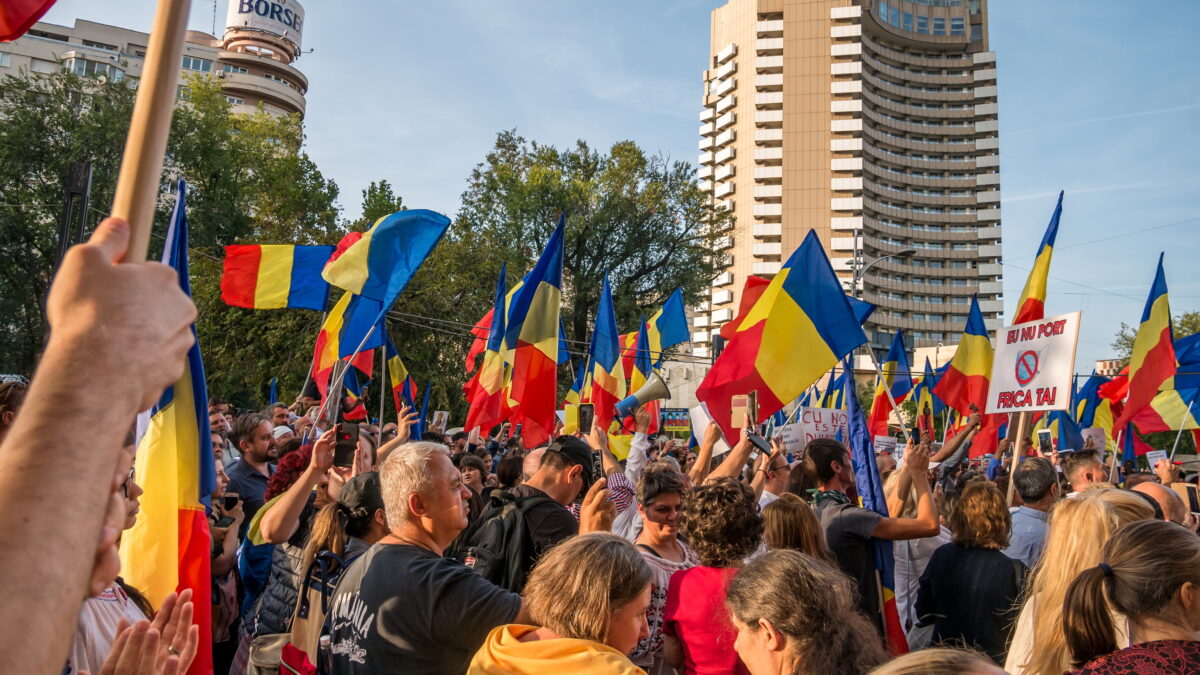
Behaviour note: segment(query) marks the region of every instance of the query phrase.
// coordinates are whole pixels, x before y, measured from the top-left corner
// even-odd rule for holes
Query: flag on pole
[[[407,368],[403,362],[394,344],[388,336],[385,343],[385,354],[389,377],[389,381],[392,391],[394,404],[398,415],[403,405],[407,405],[410,411],[416,411],[415,400],[417,396],[417,388]]]
[[[565,214],[554,230],[540,258],[510,301],[509,315],[505,328],[504,346],[505,360],[510,366],[508,397],[514,410],[513,424],[523,424],[522,437],[527,446],[531,448],[549,440],[556,424],[557,370],[560,356],[561,334],[560,312],[565,229]]]
[[[933,393],[933,388],[936,384],[936,375],[927,356],[924,366],[922,378],[914,385],[913,396],[916,403],[916,411],[919,428],[932,434],[934,430],[934,418],[944,410],[945,406]]]
[[[609,425],[616,415],[615,405],[626,396],[626,380],[622,371],[619,356],[619,334],[617,330],[615,312],[610,285],[606,274],[602,286],[589,352],[589,358],[592,363],[592,381],[591,400],[595,407],[595,419],[600,422],[601,428],[607,431]]]
[[[475,368],[478,356],[484,353],[486,350],[492,320],[495,309],[489,309],[487,313],[473,326],[470,332],[475,337],[466,357],[465,368],[466,373],[470,374]]]
[[[871,433],[867,426],[867,422],[858,401],[853,376],[844,381],[844,395],[847,405],[847,443],[855,473],[855,481],[862,508],[875,512],[886,518],[890,516],[888,509],[882,481],[875,460]],[[909,648],[899,616],[895,596],[894,570],[895,566],[892,541],[873,538],[875,567],[879,575],[883,609],[884,632],[891,655],[907,654]],[[843,363],[846,372],[851,372],[850,358]]]
[[[1175,388],[1180,390],[1200,388],[1200,333],[1175,340],[1174,348],[1178,367],[1173,382]]]
[[[577,405],[583,402],[582,397],[582,390],[587,377],[587,373],[591,365],[587,356],[585,355],[581,359],[575,378],[569,390],[566,395],[564,403],[572,405]]]
[[[944,403],[965,417],[970,414],[970,405],[974,404],[981,410],[985,409],[993,359],[993,348],[979,306],[977,296],[973,296],[963,335],[956,351],[946,370],[939,379],[933,391]]]
[[[634,370],[630,382],[629,393],[634,393],[644,386],[654,369],[653,365],[653,343],[649,335],[649,325],[643,316],[636,345],[636,354]],[[644,406],[650,417],[649,434],[656,434],[659,428],[660,402],[656,400],[648,403]],[[635,421],[631,418],[627,430],[635,430]]]
[[[772,414],[797,397],[830,367],[867,340],[815,231],[810,230],[804,241],[762,293],[758,300],[741,321],[728,345],[718,358],[696,392],[697,398],[705,403],[727,438],[732,438],[735,424],[730,417],[731,396],[757,391],[759,421]]]
[[[1115,428],[1123,428],[1128,421],[1150,404],[1161,387],[1167,389],[1175,388],[1171,381],[1176,371],[1176,361],[1167,288],[1163,266],[1163,255],[1160,254],[1157,270],[1141,319],[1132,350],[1129,367],[1129,390],[1122,410],[1115,423]]]
[[[1191,430],[1200,428],[1200,389],[1172,390],[1161,391],[1155,396],[1150,405],[1144,408],[1132,420],[1143,433],[1166,431]]]
[[[210,568],[211,546],[206,510],[216,484],[207,408],[207,389],[199,341],[188,350],[187,365],[178,381],[164,392],[156,404],[139,416],[134,479],[144,489],[135,526],[122,534],[120,546],[121,570],[126,581],[143,592],[156,609],[171,592],[193,589],[194,622],[199,628],[200,640],[190,673],[212,673],[211,573]],[[191,296],[187,256],[186,185],[182,180],[178,183],[176,203],[164,251],[164,262],[176,270],[182,291]]]
[[[326,309],[330,286],[321,276],[323,267],[334,251],[334,246],[252,245],[226,245],[221,284],[222,298],[228,305],[254,309],[298,308],[322,311]]]
[[[643,322],[647,329],[648,341],[643,341],[639,347],[648,349],[654,366],[662,365],[665,350],[689,340],[690,337],[684,304],[682,289],[678,287],[657,312],[651,316],[649,322]]]
[[[391,305],[439,241],[450,224],[450,219],[440,213],[422,209],[400,211],[378,219],[368,231],[347,247],[334,253],[324,268],[322,275],[327,282],[358,295],[381,302],[385,308]]]
[[[0,0],[0,42],[10,42],[23,36],[53,5],[55,0]]]
[[[277,385],[278,387],[277,377],[272,377],[270,381],[269,394],[269,404],[275,404],[278,400]]]
[[[898,329],[895,335],[885,360],[881,367],[881,375],[878,379],[871,411],[867,422],[869,431],[875,436],[888,436],[888,421],[893,409],[892,405],[893,399],[897,406],[903,402],[913,387],[913,382],[903,340],[902,331]]]
[[[1103,399],[1100,395],[1100,386],[1109,381],[1109,378],[1093,373],[1078,390],[1073,398],[1072,411],[1076,421],[1080,427],[1085,428],[1092,427],[1097,411],[1097,407]]]
[[[498,277],[494,297],[493,320],[491,325],[482,364],[475,375],[468,398],[469,410],[463,429],[469,430],[480,428],[484,434],[503,420],[505,370],[502,353],[505,328],[504,321],[504,308],[506,285],[506,264],[503,264]]]
[[[1047,292],[1047,283],[1052,254],[1062,212],[1063,191],[1060,191],[1057,203],[1043,238],[1036,254],[1034,263],[1017,304],[1018,309],[1013,324],[1019,324],[1044,318],[1044,309]]]
[[[632,376],[637,347],[638,331],[635,331],[619,335],[619,347],[623,373],[626,380],[630,379]]]
[[[726,341],[731,340],[744,319],[772,281],[763,277],[751,275],[746,278],[739,301],[738,312],[734,319],[722,325],[719,333]]]
[[[425,388],[419,416],[415,426],[416,428],[416,439],[422,439],[428,427],[428,411],[432,379],[427,384]]]
[[[314,350],[313,379],[323,399],[327,395],[330,377],[334,366],[341,357],[341,343],[347,312],[356,296],[350,293],[344,293],[327,315],[324,323],[318,334]],[[374,352],[368,348],[351,358],[351,364],[366,374],[372,373],[374,361]]]
[[[821,402],[820,407],[831,409],[845,409],[844,389],[847,371],[843,369],[835,378],[833,375],[833,370],[831,369],[829,385],[823,395]]]
[[[365,405],[361,399],[363,388],[354,369],[348,369],[343,380],[343,395],[349,400],[349,405],[342,408],[342,415],[345,420],[357,422],[367,420],[369,415]],[[369,378],[366,385],[369,386]]]

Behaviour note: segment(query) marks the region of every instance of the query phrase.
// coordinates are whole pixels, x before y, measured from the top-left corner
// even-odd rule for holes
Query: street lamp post
[[[881,261],[893,258],[907,258],[915,254],[916,250],[912,248],[908,248],[880,257],[865,265],[859,264],[857,254],[862,252],[857,245],[858,237],[857,233],[855,238],[856,248],[856,255],[852,278],[852,290],[854,298],[861,299],[860,287],[861,281],[864,277],[867,270]],[[889,389],[885,388],[886,393],[898,420],[903,436],[908,438],[908,429],[900,413],[897,405]],[[874,346],[871,340],[868,340],[868,346],[872,363],[875,367],[877,378],[882,379],[883,375],[874,352]],[[853,373],[849,373],[850,377],[853,378]]]

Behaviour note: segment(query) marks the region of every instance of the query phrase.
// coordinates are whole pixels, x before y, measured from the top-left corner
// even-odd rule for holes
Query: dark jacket
[[[298,585],[303,559],[303,548],[289,543],[285,543],[273,547],[270,576],[265,589],[259,599],[255,609],[255,619],[251,626],[252,633],[256,636],[289,632],[298,599]]]

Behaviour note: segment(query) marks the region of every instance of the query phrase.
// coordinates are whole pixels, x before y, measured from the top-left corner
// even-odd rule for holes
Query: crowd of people
[[[944,444],[925,436],[875,460],[885,486],[887,516],[861,507],[856,488],[863,468],[838,439],[816,439],[795,456],[776,443],[761,453],[745,432],[727,440],[730,450],[715,456],[722,432],[713,423],[694,447],[648,433],[654,420],[639,409],[628,455],[620,460],[599,424],[585,434],[562,434],[531,450],[507,423],[488,435],[432,429],[415,438],[416,414],[403,407],[394,423],[361,425],[351,461],[335,462],[339,428],[308,400],[242,412],[215,396],[207,401],[217,484],[210,503],[212,597],[169,596],[157,609],[120,576],[116,550],[121,531],[137,522],[141,490],[130,467],[134,450],[129,424],[181,371],[195,309],[160,264],[117,265],[128,233],[122,222],[107,220],[90,241],[67,254],[48,299],[51,338],[33,381],[0,384],[0,559],[17,580],[52,579],[57,593],[30,583],[15,584],[4,613],[0,644],[15,673],[182,673],[199,648],[195,603],[211,603],[213,664],[216,673],[650,673],[654,674],[1007,673],[1030,675],[1200,672],[1200,544],[1194,516],[1174,489],[1180,470],[1169,462],[1115,482],[1096,451],[1047,452],[1026,439],[1003,443],[997,460],[966,459],[980,424],[978,414]],[[79,373],[106,386],[103,400],[78,388]],[[896,567],[891,588],[877,570],[888,550]],[[56,423],[63,408],[76,415],[70,429]],[[1010,477],[1004,452],[1023,455]],[[892,628],[902,631],[907,650],[898,647]]]

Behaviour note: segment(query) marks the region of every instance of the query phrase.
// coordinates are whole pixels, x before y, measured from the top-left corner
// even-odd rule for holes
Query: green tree
[[[1122,323],[1111,345],[1124,365],[1128,364],[1132,352],[1134,341],[1136,337],[1137,327]],[[1177,340],[1200,332],[1200,311],[1188,311],[1173,317],[1172,322],[1174,337]]]
[[[718,271],[718,260],[713,251],[717,237],[731,226],[731,216],[710,206],[708,195],[698,188],[691,165],[649,155],[631,141],[616,142],[606,154],[591,149],[584,140],[565,150],[531,142],[508,130],[497,135],[495,146],[472,172],[455,225],[467,236],[475,235],[486,256],[496,255],[509,262],[510,273],[522,274],[533,265],[562,212],[568,214],[564,264],[563,319],[569,336],[581,341],[587,340],[605,273],[610,277],[621,328],[633,331],[640,313],[652,313],[678,287],[682,287],[686,303],[695,305]]]

